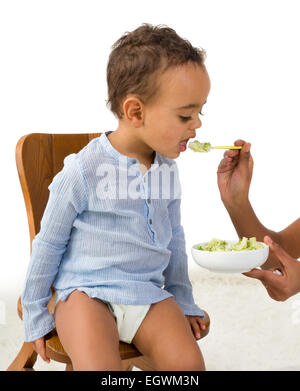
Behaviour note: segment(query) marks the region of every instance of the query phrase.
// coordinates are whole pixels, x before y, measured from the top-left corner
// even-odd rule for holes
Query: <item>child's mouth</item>
[[[187,140],[185,141],[183,141],[179,143],[179,148],[180,152],[184,152],[186,150],[187,144]]]

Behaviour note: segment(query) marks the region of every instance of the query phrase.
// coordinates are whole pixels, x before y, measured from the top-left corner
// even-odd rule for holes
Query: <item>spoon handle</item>
[[[242,146],[212,146],[211,149],[242,149]]]

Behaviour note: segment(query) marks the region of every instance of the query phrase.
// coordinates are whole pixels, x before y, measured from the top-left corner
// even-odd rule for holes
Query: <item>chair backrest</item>
[[[77,153],[89,142],[95,137],[99,137],[102,133],[68,134],[59,134],[31,133],[20,138],[16,146],[16,161],[17,169],[26,207],[29,228],[30,240],[30,254],[32,250],[32,241],[40,229],[40,223],[48,200],[49,194],[48,186],[52,182],[53,178],[63,167],[63,161],[66,156],[72,153]]]

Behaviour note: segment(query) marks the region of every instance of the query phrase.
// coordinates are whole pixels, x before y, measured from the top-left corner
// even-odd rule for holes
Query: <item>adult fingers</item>
[[[242,146],[247,142],[241,139],[239,139],[235,141],[234,144],[234,145],[238,146]]]
[[[232,171],[236,165],[236,161],[235,163],[232,159],[229,159],[225,158],[221,160],[218,166],[217,173],[219,174],[224,173],[230,171]]]
[[[253,269],[248,272],[243,273],[244,275],[248,277],[257,279],[263,282],[263,281],[265,278],[265,271],[260,269]]]
[[[241,156],[245,156],[244,155],[249,153],[251,147],[251,143],[247,143],[245,140],[239,139],[234,142],[235,147],[236,146],[240,146],[244,147],[240,150]],[[232,151],[234,151],[233,149]]]
[[[230,150],[225,152],[224,154],[224,158],[226,158],[230,157],[234,159],[234,158],[238,158],[239,164],[240,166],[240,164],[244,166],[246,162],[247,167],[249,167],[249,163],[251,163],[250,168],[253,164],[250,152],[251,147],[251,143],[247,143],[245,140],[239,139],[234,142],[235,147],[236,146],[240,146],[244,147],[240,150]]]
[[[226,150],[223,155],[224,158],[230,157],[231,158],[237,157],[239,154],[239,150],[234,150],[228,149],[230,150]]]
[[[271,270],[252,269],[251,271],[244,273],[243,274],[248,277],[257,279],[261,281],[265,286],[275,286],[281,281],[282,275],[280,275]]]
[[[224,154],[224,156],[222,160],[220,161],[217,172],[220,173],[231,171],[239,164],[239,151],[237,150],[227,150]]]
[[[277,301],[284,301],[288,299],[291,295],[290,291],[288,288],[287,278],[286,274],[283,269],[279,270],[276,268],[272,268],[274,269],[264,270],[254,269],[249,272],[243,274],[249,277],[255,278],[259,279],[266,289],[268,293],[271,298]]]

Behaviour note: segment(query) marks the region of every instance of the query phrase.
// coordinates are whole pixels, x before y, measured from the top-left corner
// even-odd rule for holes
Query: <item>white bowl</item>
[[[193,245],[191,250],[194,261],[202,267],[214,272],[229,273],[242,273],[247,272],[254,268],[259,267],[264,264],[268,257],[269,253],[269,247],[264,243],[260,242],[265,247],[255,250],[229,251],[217,251],[209,252],[211,251],[198,250],[199,246],[206,243],[201,243]],[[231,244],[238,242],[229,240],[227,242]]]

